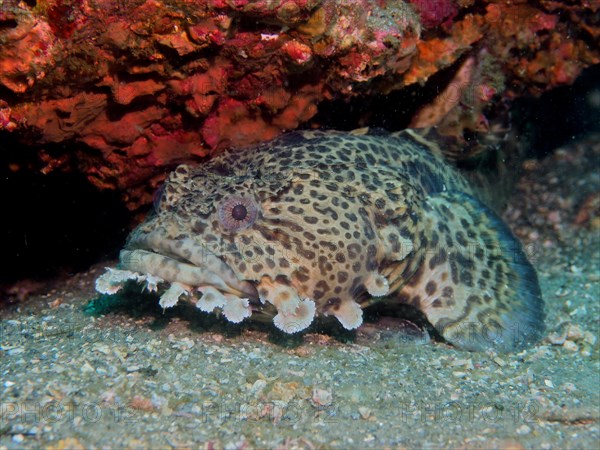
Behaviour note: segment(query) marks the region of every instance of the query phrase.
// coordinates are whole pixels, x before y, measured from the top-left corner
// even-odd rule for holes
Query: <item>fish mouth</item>
[[[159,283],[167,283],[171,285],[161,294],[159,303],[164,309],[174,306],[183,294],[191,300],[196,300],[196,306],[203,311],[211,312],[218,308],[230,322],[238,323],[252,315],[253,308],[260,304],[258,292],[254,284],[246,280],[240,280],[231,268],[220,258],[205,247],[189,238],[177,239],[169,239],[157,232],[135,235],[120,254],[120,261],[117,269],[108,268],[104,274],[97,278],[95,287],[98,292],[105,294],[115,294],[130,280],[145,284],[148,290],[157,292]]]
[[[157,291],[161,283],[160,305],[164,308],[169,308],[177,304],[182,295],[195,302],[197,307],[204,312],[221,312],[229,322],[238,323],[251,316],[263,320],[272,320],[276,327],[287,333],[294,333],[305,329],[311,324],[316,314],[317,306],[313,299],[303,297],[291,286],[266,276],[256,283],[240,279],[229,265],[203,245],[189,238],[169,239],[163,233],[154,231],[149,233],[135,233],[120,254],[120,261],[117,269],[110,268],[96,280],[96,291],[105,294],[115,294],[130,280],[143,284],[149,291]],[[362,320],[359,304],[352,303],[353,308],[342,307],[335,314],[346,328],[356,328]],[[345,319],[348,315],[354,318],[350,323]],[[259,286],[262,293],[259,297]],[[161,288],[167,284],[166,290]]]
[[[96,291],[105,294],[113,294],[119,291],[130,279],[144,285],[149,291],[157,291],[159,283],[170,285],[163,291],[161,286],[160,305],[164,308],[169,308],[177,304],[182,295],[195,302],[197,307],[204,312],[221,312],[229,322],[238,323],[252,316],[264,321],[271,321],[280,329],[288,333],[294,333],[302,330],[309,326],[316,314],[316,305],[312,299],[299,297],[298,293],[291,287],[269,279],[260,279],[259,286],[268,293],[261,297],[255,284],[248,280],[241,280],[227,263],[200,243],[188,238],[170,239],[160,232],[134,234],[120,254],[120,261],[117,269],[110,268],[96,280]]]
[[[169,283],[177,283],[190,288],[205,288],[210,286],[224,294],[228,294],[253,300],[258,300],[258,293],[254,285],[250,282],[239,278],[231,268],[217,255],[204,246],[189,238],[177,239],[169,239],[157,232],[153,232],[134,237],[120,253],[120,269],[151,275]]]

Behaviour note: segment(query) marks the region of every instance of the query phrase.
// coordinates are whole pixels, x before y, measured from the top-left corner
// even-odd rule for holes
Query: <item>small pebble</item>
[[[262,379],[257,379],[251,387],[250,389],[250,393],[256,398],[260,396],[264,389],[267,385],[266,381]]]
[[[579,325],[571,325],[568,330],[567,337],[569,339],[575,341],[582,339],[584,335],[583,331]]]
[[[13,348],[7,351],[7,354],[11,356],[23,353],[26,350],[22,347],[16,347],[18,348]]]
[[[570,316],[576,316],[578,315],[583,316],[587,314],[587,308],[584,306],[579,306],[574,310],[569,313]]]
[[[547,341],[551,343],[553,345],[563,345],[566,340],[566,333],[550,333],[547,337]]]
[[[363,420],[364,419],[368,419],[371,414],[371,410],[369,408],[365,407],[359,407],[358,409],[359,413]]]
[[[498,366],[502,367],[506,365],[506,362],[499,357],[496,357],[492,359]]]
[[[81,367],[81,371],[84,373],[88,373],[95,372],[95,370],[90,364],[88,361],[85,361],[83,365]]]
[[[592,332],[586,331],[583,336],[583,338],[584,342],[589,343],[587,344],[593,345],[596,343],[597,339],[596,334],[595,336]]]
[[[313,403],[317,406],[327,406],[331,404],[333,400],[332,393],[324,389],[314,388],[312,395],[312,399]]]
[[[579,349],[576,343],[570,340],[566,340],[563,345],[563,349],[564,348],[569,351],[575,352]]]
[[[93,346],[93,350],[103,354],[105,355],[109,355],[111,352],[111,350],[109,346],[102,344],[94,344]]]
[[[451,362],[450,366],[455,367],[463,366],[468,370],[473,370],[474,367],[471,359],[458,359]]]
[[[561,222],[561,220],[560,213],[557,211],[552,211],[552,212],[548,214],[547,218],[550,223],[557,224]]]
[[[526,435],[530,433],[531,432],[531,428],[525,424],[520,426],[516,429],[516,433],[519,435]]]

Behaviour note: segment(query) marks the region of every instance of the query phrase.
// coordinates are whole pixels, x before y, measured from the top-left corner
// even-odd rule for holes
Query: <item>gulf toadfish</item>
[[[484,205],[466,179],[442,159],[406,135],[306,131],[289,133],[275,140],[249,149],[228,151],[199,166],[180,165],[168,178],[154,212],[132,232],[121,254],[118,269],[110,269],[95,282],[100,293],[115,294],[127,280],[134,280],[161,294],[160,303],[165,309],[176,304],[181,297],[192,300],[202,312],[220,312],[231,322],[240,322],[252,315],[272,311],[274,325],[289,334],[306,329],[317,315],[333,316],[348,330],[361,326],[364,308],[377,302],[407,304],[421,311],[441,336],[458,347],[474,350],[491,348],[500,351],[516,350],[538,339],[544,330],[543,303],[536,274],[511,231],[494,212]]]

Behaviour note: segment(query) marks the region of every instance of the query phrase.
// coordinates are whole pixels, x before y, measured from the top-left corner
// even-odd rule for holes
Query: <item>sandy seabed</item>
[[[598,448],[600,412],[599,320],[600,316],[600,220],[595,206],[600,190],[600,137],[596,135],[555,151],[543,161],[526,161],[521,179],[504,216],[521,240],[539,275],[547,312],[547,338],[527,350],[515,354],[469,353],[430,340],[393,319],[367,323],[355,334],[311,332],[291,337],[259,325],[232,326],[183,304],[163,314],[152,298],[129,292],[117,299],[99,298],[92,285],[108,261],[83,273],[50,283],[46,292],[0,310],[0,448],[204,448],[208,449],[277,448],[534,448],[539,449]]]

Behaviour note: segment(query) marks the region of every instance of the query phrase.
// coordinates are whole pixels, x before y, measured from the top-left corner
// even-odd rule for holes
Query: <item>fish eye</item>
[[[234,232],[243,230],[252,226],[256,219],[258,211],[257,205],[255,203],[251,198],[239,196],[232,196],[225,199],[219,206],[218,211],[219,222],[226,230]]]
[[[231,213],[233,218],[238,221],[244,220],[247,215],[247,208],[242,204],[237,204],[237,205],[233,207]]]

